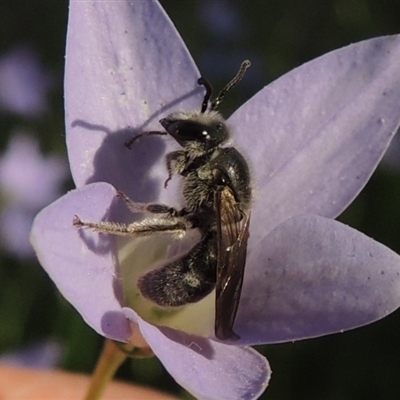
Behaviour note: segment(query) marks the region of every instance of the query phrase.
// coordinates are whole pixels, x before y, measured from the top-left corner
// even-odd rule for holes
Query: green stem
[[[119,349],[113,341],[106,339],[102,353],[99,359],[90,384],[89,388],[83,400],[100,400],[106,388],[107,384],[111,381],[120,365],[127,357],[127,355]]]

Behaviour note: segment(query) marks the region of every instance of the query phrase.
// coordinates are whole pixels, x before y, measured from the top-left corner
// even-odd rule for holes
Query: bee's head
[[[229,137],[229,131],[225,122],[221,115],[215,111],[207,111],[203,113],[197,112],[183,112],[173,113],[159,122],[169,134],[183,147],[187,147],[187,145],[194,146],[204,151],[207,151],[216,147],[226,141]]]

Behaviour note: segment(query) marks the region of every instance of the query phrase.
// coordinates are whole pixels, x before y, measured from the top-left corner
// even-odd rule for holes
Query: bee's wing
[[[246,257],[247,245],[249,234],[250,213],[246,213],[240,221],[240,211],[232,190],[228,187],[225,188],[215,193],[215,203],[217,218],[217,228],[218,256],[216,290],[216,304],[215,333],[216,337],[222,340],[239,338],[232,330],[238,308],[242,287]]]

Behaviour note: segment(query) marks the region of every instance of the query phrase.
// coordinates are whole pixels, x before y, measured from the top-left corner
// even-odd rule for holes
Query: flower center
[[[125,305],[133,309],[146,321],[158,326],[165,326],[192,334],[205,337],[213,336],[214,332],[215,306],[215,290],[203,299],[197,302],[178,307],[162,307],[144,297],[137,285],[138,279],[146,273],[167,263],[174,256],[187,252],[197,239],[189,234],[182,240],[175,240],[165,235],[155,235],[147,237],[133,238],[118,238],[118,257],[120,269],[119,274],[125,298]]]

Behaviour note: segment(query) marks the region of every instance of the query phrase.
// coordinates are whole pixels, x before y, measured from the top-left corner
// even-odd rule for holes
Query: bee
[[[241,293],[245,266],[249,231],[252,191],[250,171],[246,160],[235,147],[222,147],[231,136],[225,120],[216,110],[228,91],[241,81],[250,63],[247,59],[241,65],[237,74],[223,89],[214,100],[210,101],[212,94],[212,86],[204,77],[198,78],[198,84],[204,86],[205,93],[200,111],[180,111],[172,113],[159,121],[164,131],[141,132],[125,144],[130,148],[138,139],[151,135],[170,135],[182,148],[166,155],[166,165],[168,176],[165,187],[175,174],[183,178],[183,192],[184,206],[181,210],[162,204],[150,204],[136,203],[123,193],[118,192],[132,212],[145,212],[157,215],[153,218],[149,218],[129,224],[121,224],[110,222],[95,222],[83,221],[76,215],[72,223],[79,228],[88,228],[98,232],[126,236],[144,236],[156,234],[168,234],[181,239],[189,230],[198,229],[201,238],[188,252],[141,276],[138,281],[138,287],[144,297],[162,307],[177,307],[190,303],[198,302],[216,289],[215,336],[221,340],[235,340],[240,338],[233,330]]]

